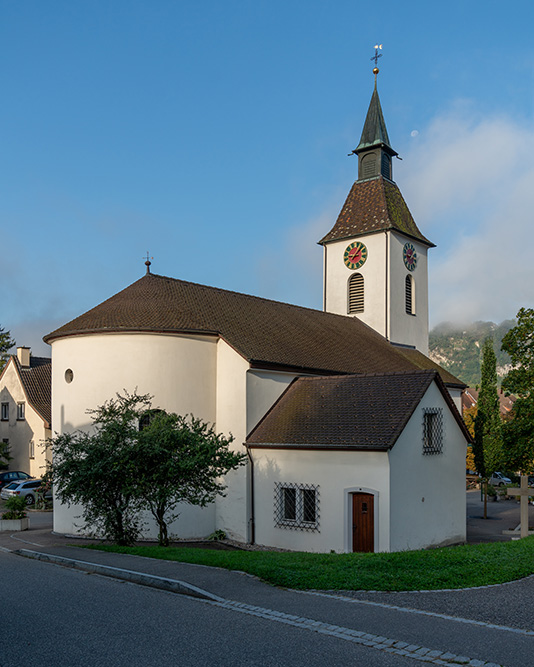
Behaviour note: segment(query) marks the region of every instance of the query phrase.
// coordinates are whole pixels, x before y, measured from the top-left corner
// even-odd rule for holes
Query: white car
[[[37,495],[36,491],[41,485],[42,481],[39,479],[31,479],[22,481],[20,480],[12,482],[0,490],[0,498],[6,500],[13,496],[25,497],[26,505],[34,505]]]
[[[512,483],[511,479],[507,477],[501,472],[494,472],[492,476],[489,479],[489,483],[495,486],[503,486]]]

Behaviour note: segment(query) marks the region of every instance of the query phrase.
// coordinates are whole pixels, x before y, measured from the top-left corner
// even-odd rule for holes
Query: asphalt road
[[[10,535],[2,532],[0,559],[2,601],[0,605],[0,667],[24,667],[41,663],[59,667],[79,665],[243,665],[353,665],[372,666],[413,664],[440,651],[444,660],[435,664],[458,664],[457,657],[473,666],[494,664],[510,667],[530,667],[534,662],[534,577],[505,585],[471,590],[405,593],[353,593],[343,596],[278,589],[239,573],[210,568],[85,550],[50,540],[51,513],[31,513],[31,531]],[[185,582],[214,594],[220,600],[204,601],[28,559],[6,551],[22,547]],[[514,501],[489,504],[491,520],[481,520],[482,503],[476,493],[469,493],[467,505],[468,527],[472,541],[502,539],[502,530],[516,526],[520,509]],[[409,656],[387,653],[392,646],[404,646]]]
[[[388,654],[342,640],[230,610],[190,598],[29,560],[0,551],[0,570],[2,574],[2,603],[0,607],[0,667],[28,667],[36,665],[52,665],[56,667],[112,666],[117,667],[176,665],[187,667],[259,665],[264,666],[292,665],[297,666],[374,665],[381,667],[412,665],[414,660]]]

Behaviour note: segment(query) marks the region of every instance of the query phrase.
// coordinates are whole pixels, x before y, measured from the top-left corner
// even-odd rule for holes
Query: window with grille
[[[274,520],[277,527],[303,530],[308,531],[319,531],[319,485],[284,483],[275,483],[274,496]]]
[[[411,315],[415,315],[415,306],[414,281],[413,276],[407,274],[405,284],[406,308],[406,313]]]
[[[443,441],[444,437],[443,430],[443,412],[442,408],[427,408],[423,410],[423,454],[438,454],[443,452]]]
[[[355,273],[350,276],[348,284],[348,313],[351,314],[364,312],[364,277],[359,273]]]

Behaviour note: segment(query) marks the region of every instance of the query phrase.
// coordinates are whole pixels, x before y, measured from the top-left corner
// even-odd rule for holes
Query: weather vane
[[[146,259],[145,264],[147,268],[146,271],[147,274],[151,273],[150,272],[150,268],[151,264],[150,259],[152,259],[154,258],[149,256],[149,252],[147,250],[146,258],[143,259]]]
[[[375,68],[377,68],[378,59],[383,56],[380,52],[379,54],[379,50],[382,50],[383,45],[381,44],[376,44],[374,47],[375,51],[375,55],[370,59],[375,61]]]

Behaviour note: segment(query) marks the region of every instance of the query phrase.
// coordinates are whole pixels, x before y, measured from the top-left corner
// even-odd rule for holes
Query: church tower
[[[393,178],[392,160],[397,154],[390,144],[377,89],[377,76],[379,69],[374,67],[375,85],[359,144],[353,152],[358,158],[358,176],[332,229],[319,242],[324,247],[323,288],[323,309],[329,312],[358,317],[394,344],[416,348],[424,354],[428,354],[428,289],[427,250],[435,245],[423,236],[419,230]]]

